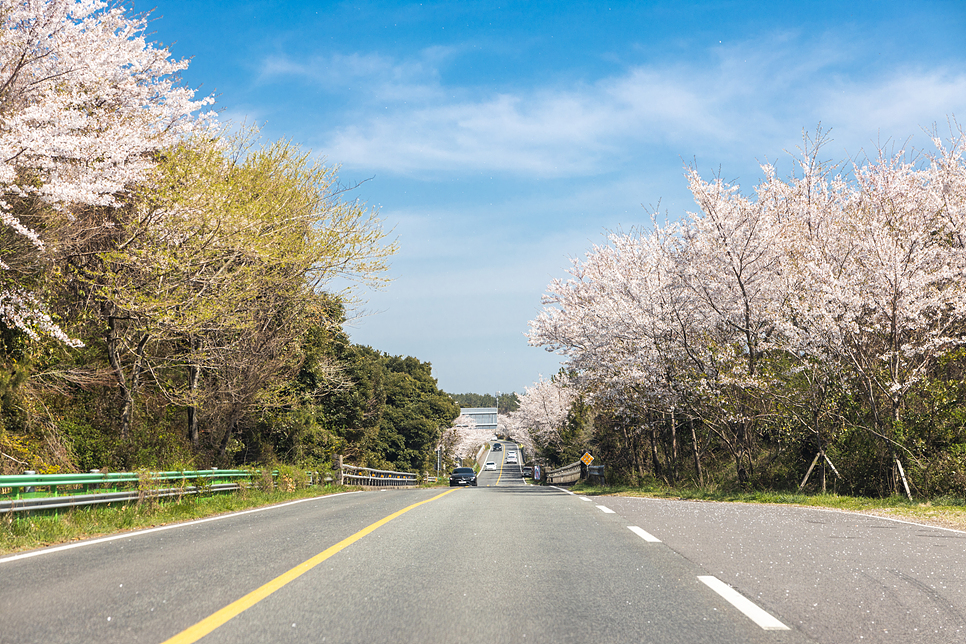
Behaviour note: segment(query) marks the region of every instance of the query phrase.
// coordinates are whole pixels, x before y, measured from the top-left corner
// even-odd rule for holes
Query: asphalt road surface
[[[497,451],[498,471],[481,473],[478,488],[372,491],[331,496],[0,559],[0,642],[148,642],[152,643],[357,642],[669,643],[910,642],[966,642],[966,534],[862,516],[806,509],[617,498],[587,499],[559,489],[525,485],[518,466],[507,465]]]

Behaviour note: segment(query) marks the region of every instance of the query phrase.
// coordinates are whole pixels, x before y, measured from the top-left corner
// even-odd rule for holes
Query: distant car
[[[495,443],[492,448],[492,451],[502,451],[503,447],[501,443]]]
[[[528,478],[532,478],[533,474],[533,467],[531,466],[524,466],[522,469],[523,476]]]
[[[477,486],[477,479],[473,468],[467,467],[459,467],[454,469],[449,478],[449,486],[460,486],[465,485],[470,486]]]
[[[484,470],[489,471],[493,471],[497,470],[495,462],[486,462],[484,466]]]
[[[515,453],[508,453],[506,460],[507,463],[513,464],[517,464],[518,462],[517,458]]]

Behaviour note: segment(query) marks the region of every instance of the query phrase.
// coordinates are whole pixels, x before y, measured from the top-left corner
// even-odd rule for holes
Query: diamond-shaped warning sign
[[[580,461],[584,463],[585,465],[589,466],[595,458],[588,452],[584,452],[586,453],[581,457]]]

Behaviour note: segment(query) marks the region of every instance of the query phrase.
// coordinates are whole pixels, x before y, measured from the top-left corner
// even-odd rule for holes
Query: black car
[[[467,467],[459,467],[454,469],[449,478],[449,486],[455,486],[468,485],[477,486],[477,479],[473,468]]]
[[[502,451],[503,447],[501,443],[495,443],[492,448],[492,451]]]

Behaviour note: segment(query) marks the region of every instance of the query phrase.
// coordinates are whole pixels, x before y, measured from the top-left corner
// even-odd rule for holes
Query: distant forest
[[[467,393],[457,394],[449,394],[462,408],[489,407],[498,406],[498,413],[505,414],[519,410],[520,401],[516,393],[512,392],[510,393],[503,393],[499,395],[499,403],[497,406],[497,399],[494,395],[488,394]]]

